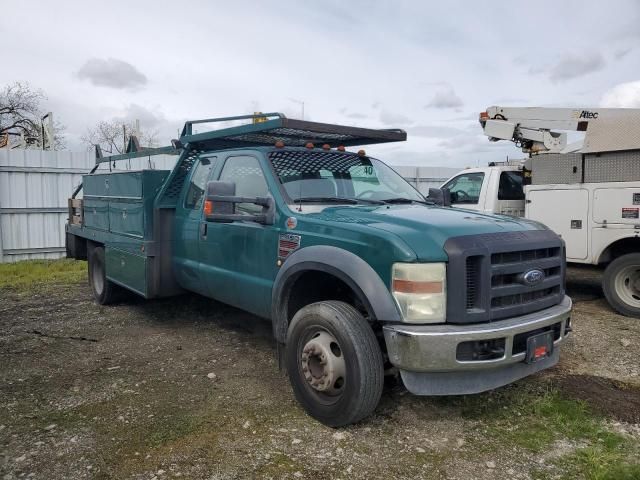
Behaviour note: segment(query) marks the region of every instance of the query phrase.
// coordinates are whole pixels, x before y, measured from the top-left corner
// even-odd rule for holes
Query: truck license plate
[[[527,340],[527,344],[526,363],[532,363],[545,359],[553,353],[553,332],[550,331],[531,336]]]

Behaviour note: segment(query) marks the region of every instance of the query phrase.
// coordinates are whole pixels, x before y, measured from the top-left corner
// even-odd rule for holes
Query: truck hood
[[[419,261],[445,261],[447,257],[443,249],[444,243],[451,237],[501,232],[536,230],[547,228],[539,223],[520,218],[501,215],[490,215],[468,210],[411,204],[412,205],[388,205],[376,207],[349,206],[329,207],[317,213],[310,213],[306,217],[335,223],[366,225],[376,229],[394,234],[402,239],[415,253]]]

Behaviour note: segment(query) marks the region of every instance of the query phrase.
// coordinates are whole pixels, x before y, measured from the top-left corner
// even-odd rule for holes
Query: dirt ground
[[[132,299],[110,308],[94,304],[86,283],[0,290],[0,471],[4,478],[65,479],[70,478],[133,479],[195,478],[200,479],[245,478],[441,478],[445,479],[640,478],[640,467],[634,466],[640,451],[640,321],[614,314],[602,297],[597,270],[583,268],[570,270],[568,289],[575,302],[573,339],[563,349],[561,363],[555,368],[494,392],[466,397],[423,398],[410,395],[400,385],[390,382],[375,415],[352,427],[334,431],[312,420],[296,403],[286,377],[277,370],[270,324],[243,312],[194,295],[148,302]]]

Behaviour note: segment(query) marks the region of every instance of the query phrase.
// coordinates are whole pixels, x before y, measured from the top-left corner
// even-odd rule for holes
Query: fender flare
[[[304,272],[311,271],[319,271],[331,274],[343,281],[353,290],[365,306],[374,320],[395,321],[401,321],[400,314],[389,290],[380,277],[370,265],[361,258],[354,254],[338,247],[319,245],[306,247],[295,251],[287,258],[276,277],[272,294],[272,319],[274,336],[278,342],[285,343],[288,328],[287,305],[290,290],[298,276]]]

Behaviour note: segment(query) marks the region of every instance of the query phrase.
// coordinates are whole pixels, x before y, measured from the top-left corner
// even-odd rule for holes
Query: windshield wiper
[[[383,199],[382,201],[386,203],[393,204],[413,203],[417,203],[429,205],[433,205],[435,203],[427,200],[419,200],[402,197],[395,197],[393,198]]]
[[[319,196],[317,197],[302,197],[294,199],[294,203],[312,203],[316,202],[320,203],[324,202],[339,203],[354,204],[367,203],[381,205],[385,203],[385,202],[377,200],[340,197],[323,197]]]

